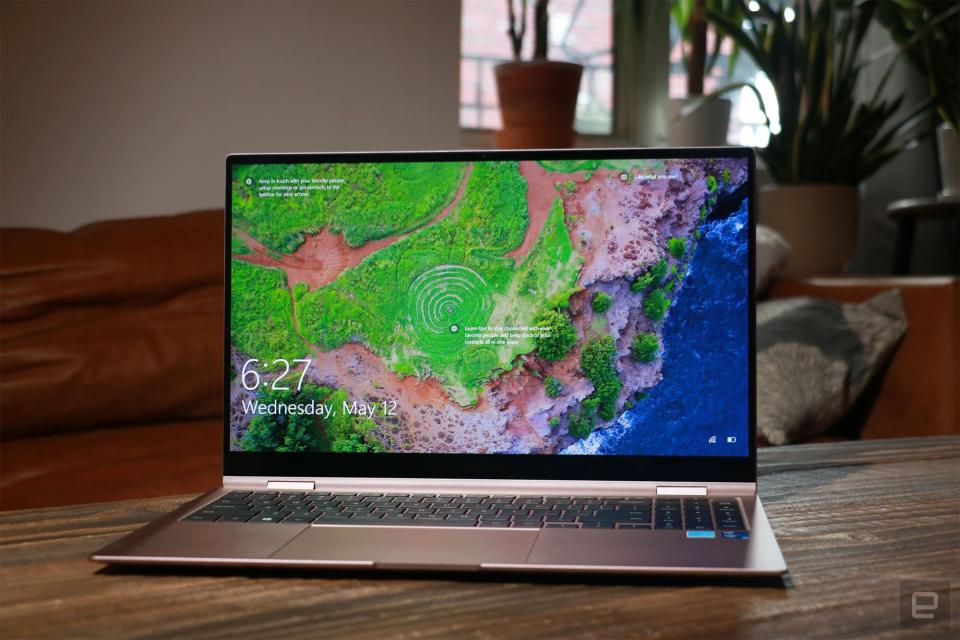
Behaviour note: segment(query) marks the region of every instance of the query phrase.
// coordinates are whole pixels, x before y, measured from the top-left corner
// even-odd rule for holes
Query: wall
[[[919,122],[905,137],[919,139],[915,145],[903,151],[875,174],[862,183],[860,189],[860,220],[858,250],[851,271],[856,274],[886,274],[891,272],[896,226],[886,212],[887,205],[896,200],[936,195],[939,186],[938,169],[934,139],[924,134],[932,131],[937,121],[933,115],[928,120]],[[917,71],[903,60],[888,56],[865,67],[857,92],[860,99],[867,100],[871,98],[891,62],[896,61],[883,95],[890,100],[901,92],[905,93],[905,99],[895,118],[899,120],[906,117],[930,97],[927,82]],[[943,220],[928,220],[917,225],[910,274],[939,274],[951,272],[956,232]],[[885,30],[875,26],[868,31],[864,47],[867,56],[891,50],[892,41]]]
[[[231,152],[454,148],[459,145],[458,111],[459,2],[424,0],[279,2],[27,2],[3,0],[0,33],[2,117],[0,123],[0,223],[4,226],[40,226],[67,230],[94,220],[173,213],[223,205],[223,157]]]

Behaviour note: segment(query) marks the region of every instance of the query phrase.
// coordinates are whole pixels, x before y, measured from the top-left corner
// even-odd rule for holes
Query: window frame
[[[669,35],[652,43],[650,36],[663,31],[653,28],[659,20],[668,19],[668,11],[660,11],[661,2],[637,3],[627,0],[612,0],[613,38],[612,48],[613,66],[613,131],[609,134],[576,134],[574,148],[604,148],[655,144],[660,134],[659,123],[652,129],[642,124],[641,118],[631,117],[640,107],[640,96],[653,95],[661,100],[667,95],[667,76],[669,72]],[[459,126],[460,142],[463,149],[496,149],[496,129]],[[645,43],[642,50],[648,56],[651,49],[662,48],[665,65],[644,65],[637,60],[642,48],[637,43]],[[667,73],[661,73],[657,66],[662,66]]]

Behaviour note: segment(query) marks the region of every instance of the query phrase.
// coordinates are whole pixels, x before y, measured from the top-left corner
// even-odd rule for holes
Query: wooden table
[[[676,579],[588,580],[581,576],[512,580],[488,576],[388,575],[108,569],[86,560],[89,553],[187,500],[188,496],[0,513],[0,638],[192,637],[457,638],[625,638],[653,635],[661,638],[804,637],[955,637],[960,609],[960,437],[941,437],[785,447],[760,451],[760,492],[792,573],[786,583]],[[949,581],[953,588],[953,630],[933,632],[899,628],[899,590],[900,580]]]

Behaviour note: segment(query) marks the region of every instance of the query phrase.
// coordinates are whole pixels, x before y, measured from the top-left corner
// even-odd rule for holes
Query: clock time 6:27
[[[245,389],[252,391],[258,389],[261,385],[265,386],[269,385],[271,391],[290,391],[291,387],[280,383],[291,374],[291,362],[295,364],[303,364],[295,390],[299,392],[312,362],[312,358],[290,360],[279,358],[274,360],[272,364],[282,369],[282,373],[271,380],[261,382],[261,376],[255,368],[260,361],[256,359],[248,359],[244,364],[241,370],[241,383]]]

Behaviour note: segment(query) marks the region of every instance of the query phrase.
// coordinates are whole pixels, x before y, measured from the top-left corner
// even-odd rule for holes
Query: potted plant
[[[879,21],[887,28],[892,38],[905,52],[907,61],[927,79],[940,121],[936,131],[940,173],[941,197],[954,198],[960,195],[960,149],[958,145],[958,123],[960,119],[960,30],[960,5],[942,0],[897,0],[881,4],[878,10]]]
[[[731,88],[726,87],[715,92],[708,99],[704,99],[704,81],[717,65],[723,44],[727,41],[723,34],[716,31],[712,50],[708,51],[708,29],[707,12],[708,8],[736,21],[740,5],[729,0],[674,0],[671,4],[671,16],[680,33],[680,44],[687,80],[687,98],[667,98],[664,108],[666,131],[666,141],[669,146],[721,146],[726,144],[732,105],[730,100],[718,96]],[[734,41],[734,47],[727,64],[727,75],[732,74],[738,50]]]
[[[575,135],[573,124],[583,67],[577,64],[548,60],[548,0],[536,0],[534,8],[534,49],[532,61],[521,60],[523,39],[526,31],[527,11],[527,0],[520,0],[519,21],[513,0],[507,0],[509,26],[507,32],[512,45],[513,61],[500,64],[494,67],[503,126],[497,134],[497,145],[502,148],[555,148],[572,147]]]
[[[895,156],[911,141],[904,134],[930,107],[929,102],[896,122],[894,118],[904,95],[891,99],[881,97],[890,69],[866,101],[856,99],[856,89],[864,63],[859,53],[865,35],[874,20],[877,1],[843,2],[799,0],[789,22],[776,1],[754,0],[756,12],[744,11],[749,29],[708,8],[708,21],[737,42],[740,47],[770,79],[778,99],[780,129],[771,133],[769,145],[757,151],[777,186],[759,192],[760,221],[779,231],[794,249],[784,275],[793,276],[838,274],[846,270],[855,253],[859,213],[858,185]]]

